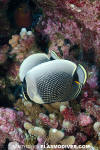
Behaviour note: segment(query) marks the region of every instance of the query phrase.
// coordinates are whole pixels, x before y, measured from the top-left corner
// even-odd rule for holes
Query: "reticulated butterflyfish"
[[[50,61],[50,59],[46,57],[46,61],[43,62],[39,64],[40,60],[39,58],[39,62],[37,57],[38,64],[37,62],[37,66],[35,62],[33,62],[37,59],[34,59],[30,62],[33,63],[33,68],[31,63],[31,67],[26,67],[29,68],[24,75],[24,77],[23,78],[20,74],[21,80],[24,79],[23,81],[25,86],[24,87],[25,95],[32,101],[39,104],[50,103],[57,102],[61,102],[69,100],[74,99],[78,96],[81,91],[81,89],[83,85],[86,81],[87,76],[86,73],[85,69],[80,65],[77,66],[75,63],[67,60],[59,59],[61,58],[54,60]],[[30,61],[26,61],[28,62],[23,62],[28,65]],[[22,67],[21,66],[20,71],[21,73],[21,71]],[[53,53],[51,53],[55,55],[53,57],[56,55]],[[36,56],[35,54],[34,58]],[[26,66],[25,64],[24,67]],[[39,57],[39,54],[38,55]]]

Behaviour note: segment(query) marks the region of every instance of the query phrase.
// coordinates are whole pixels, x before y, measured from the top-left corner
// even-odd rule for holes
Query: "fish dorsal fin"
[[[60,59],[62,58],[58,56],[55,51],[51,50],[53,51],[50,51],[50,60],[53,60]]]
[[[29,70],[30,70],[34,67],[42,63],[50,61],[49,60],[49,58],[46,54],[42,53],[36,53],[38,54],[33,54],[24,59],[24,60],[21,65],[19,71],[19,76],[21,81],[23,82],[23,80]]]

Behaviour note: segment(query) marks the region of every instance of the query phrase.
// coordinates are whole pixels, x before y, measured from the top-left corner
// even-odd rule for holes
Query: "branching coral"
[[[22,125],[24,121],[23,114],[23,113],[18,112],[8,108],[0,108],[0,131],[2,134],[0,136],[3,135],[3,137],[8,138],[9,138],[10,141],[16,141],[22,144],[24,144],[25,137],[22,130]]]
[[[27,53],[31,52],[33,47],[34,47],[35,43],[34,40],[35,42],[34,35],[31,31],[28,31],[27,33],[26,29],[22,28],[21,33],[20,31],[20,35],[13,35],[11,40],[9,40],[9,43],[12,47],[12,51],[11,49],[10,55],[14,56],[15,54],[16,58],[16,61],[20,62],[24,61],[22,60],[28,55],[26,54],[30,55]]]

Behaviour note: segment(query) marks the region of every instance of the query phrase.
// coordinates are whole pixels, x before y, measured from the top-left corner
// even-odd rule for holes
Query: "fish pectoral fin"
[[[31,100],[34,102],[38,104],[44,104],[43,100],[42,99],[39,95],[34,95],[33,99]]]
[[[35,88],[31,87],[27,87],[27,93],[29,97],[31,100],[32,101],[39,104],[43,104],[44,103],[42,99],[38,94]]]

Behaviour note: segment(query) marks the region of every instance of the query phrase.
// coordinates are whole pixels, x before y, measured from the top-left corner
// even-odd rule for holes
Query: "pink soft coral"
[[[0,108],[0,132],[2,132],[4,136],[4,137],[8,137],[11,141],[15,141],[14,140],[19,142],[23,144],[24,144],[24,140],[25,138],[21,128],[22,128],[24,120],[24,118],[18,115],[20,114],[16,113],[18,112],[9,108]]]
[[[42,113],[40,113],[39,116],[40,120],[44,123],[43,124],[53,128],[57,128],[58,127],[58,123],[56,119],[52,120],[50,120],[50,118],[46,115]]]
[[[92,121],[91,117],[83,113],[80,113],[78,116],[78,121],[80,126],[87,126],[92,123]]]
[[[97,86],[97,72],[96,67],[93,67],[91,71],[92,72],[88,72],[91,74],[89,78],[87,80],[88,85],[89,83],[90,88],[96,88]]]
[[[3,133],[0,129],[0,146],[1,148],[6,141],[6,138],[8,138],[8,135]]]
[[[87,51],[92,48],[94,48],[96,54],[96,58],[95,60],[97,63],[100,62],[100,38],[100,12],[99,14],[100,8],[100,1],[80,0],[54,0],[56,1],[50,0],[52,1],[46,0],[42,0],[44,1],[39,1],[39,2],[45,13],[45,16],[47,16],[42,19],[44,19],[40,25],[42,33],[44,32],[50,36],[50,40],[53,41],[55,40],[55,35],[59,35],[63,37],[63,38],[67,38],[71,40],[72,44],[79,44],[82,49],[82,50]]]
[[[68,107],[70,108],[66,107],[62,110],[61,109],[61,114],[62,114],[65,120],[70,121],[74,123],[78,122],[77,121],[77,118],[72,109],[73,108]]]
[[[88,113],[92,115],[99,121],[100,121],[100,106],[95,104],[91,101],[89,101],[85,104],[85,108]]]

